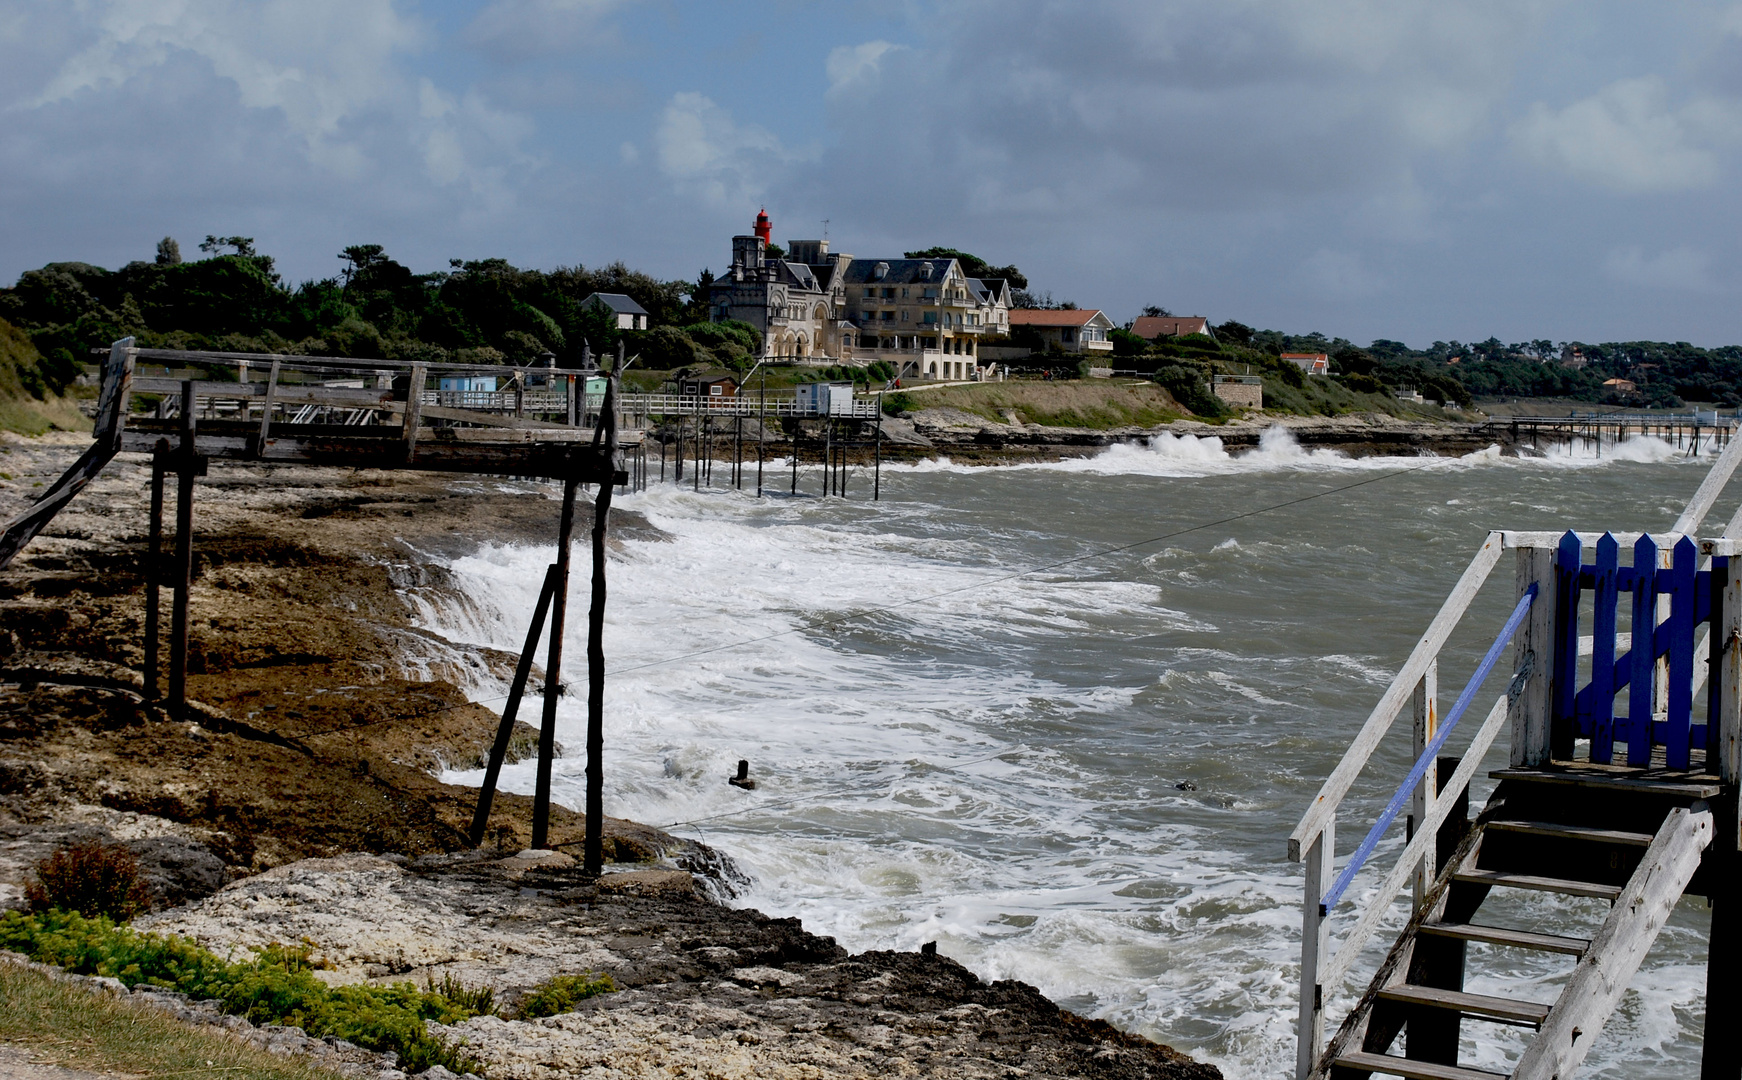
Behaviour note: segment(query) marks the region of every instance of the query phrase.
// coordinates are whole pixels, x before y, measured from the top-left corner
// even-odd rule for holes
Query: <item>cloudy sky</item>
[[[1521,0],[1217,0],[695,3],[594,0],[0,0],[0,281],[54,259],[121,265],[174,234],[189,253],[206,233],[251,235],[293,281],[336,274],[340,246],[375,241],[419,271],[490,255],[537,267],[619,260],[661,276],[688,278],[729,261],[729,241],[766,204],[779,242],[827,233],[837,250],[876,256],[942,243],[1023,267],[1037,289],[1129,319],[1144,304],[1297,332],[1322,331],[1355,339],[1657,339],[1741,343],[1742,3]]]

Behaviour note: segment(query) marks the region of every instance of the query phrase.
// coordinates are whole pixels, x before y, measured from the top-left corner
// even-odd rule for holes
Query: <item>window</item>
[[[932,311],[926,311],[924,314],[924,322],[928,324],[933,324],[937,322],[937,313]]]
[[[723,396],[723,385],[715,384],[710,387],[709,392],[711,396]]]
[[[901,321],[910,321],[910,312],[904,310],[901,313]]]
[[[893,298],[895,294],[894,287],[883,287],[881,295],[885,298]]]
[[[937,289],[933,288],[925,288],[921,296],[926,299],[936,299],[938,295]]]
[[[886,310],[881,313],[881,319],[884,321],[893,321],[894,315],[894,311]]]
[[[901,297],[906,299],[909,295],[909,291],[908,288],[904,287],[901,290]]]
[[[1061,328],[1060,337],[1061,342],[1070,343],[1075,342],[1075,332],[1073,328]]]

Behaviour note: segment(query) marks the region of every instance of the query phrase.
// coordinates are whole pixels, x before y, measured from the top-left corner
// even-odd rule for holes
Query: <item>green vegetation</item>
[[[615,984],[608,975],[562,975],[549,979],[530,990],[519,1001],[516,1015],[518,1019],[530,1020],[571,1011],[580,1000],[616,990]]]
[[[1013,417],[1023,423],[1104,430],[1132,426],[1150,427],[1180,419],[1185,415],[1176,401],[1160,387],[1149,383],[1097,379],[1093,380],[1044,382],[1027,380],[934,388],[921,387],[885,396],[885,412],[895,413],[947,406],[1004,424]]]
[[[148,1007],[113,998],[50,979],[45,973],[10,964],[0,964],[0,1043],[23,1046],[35,1060],[92,1071],[102,1070],[142,1076],[198,1078],[241,1077],[250,1080],[335,1080],[337,1074],[236,1042],[225,1033],[184,1024]]]
[[[92,840],[59,847],[36,867],[37,880],[26,885],[26,898],[33,911],[59,909],[77,912],[89,918],[104,916],[123,922],[148,908],[150,900],[149,890],[140,875],[137,859],[125,845],[103,843]]]
[[[104,917],[88,918],[77,912],[52,911],[29,914],[10,912],[0,919],[0,946],[81,974],[110,976],[131,987],[143,983],[179,991],[197,999],[217,999],[227,1013],[244,1016],[253,1022],[298,1026],[314,1037],[336,1036],[372,1050],[397,1052],[401,1069],[415,1074],[437,1063],[460,1074],[476,1066],[460,1049],[446,1045],[426,1032],[425,1019],[447,1024],[480,1014],[490,1002],[473,992],[461,993],[459,1002],[434,989],[420,991],[409,981],[385,986],[360,984],[330,987],[314,976],[308,948],[271,946],[242,961],[228,961],[186,940],[133,931]]]
[[[72,430],[87,426],[89,422],[67,394],[78,371],[68,355],[45,359],[26,333],[0,318],[0,430],[37,436],[53,428]]]

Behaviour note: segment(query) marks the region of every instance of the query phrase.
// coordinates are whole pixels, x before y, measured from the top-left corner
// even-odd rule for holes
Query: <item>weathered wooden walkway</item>
[[[26,511],[0,527],[0,571],[119,453],[149,453],[152,463],[145,601],[145,696],[179,719],[184,710],[193,561],[195,484],[213,458],[244,464],[289,463],[363,469],[407,469],[549,478],[563,483],[555,559],[548,569],[527,647],[498,730],[472,834],[481,843],[503,759],[542,629],[550,629],[531,846],[545,847],[577,490],[586,483],[595,486],[588,644],[588,711],[585,867],[596,874],[602,866],[602,722],[604,679],[602,628],[606,596],[605,549],[612,495],[619,487],[644,481],[645,472],[624,462],[643,464],[641,431],[621,427],[616,369],[606,376],[606,390],[592,409],[580,409],[580,395],[571,395],[564,423],[430,402],[430,382],[446,377],[515,378],[518,369],[312,357],[281,357],[139,349],[131,337],[115,342],[105,360],[92,447]],[[141,357],[206,372],[204,380],[134,377]],[[167,691],[160,694],[160,589],[172,588]],[[165,483],[171,474],[177,479],[173,555],[164,558]],[[156,399],[148,412],[132,411],[140,396]]]
[[[1580,531],[1491,533],[1288,840],[1288,857],[1306,864],[1297,1077],[1342,1079],[1379,1073],[1428,1080],[1476,1080],[1497,1077],[1568,1080],[1583,1060],[1682,894],[1706,895],[1713,905],[1702,1078],[1742,1077],[1742,1043],[1726,1025],[1742,1001],[1742,852],[1736,797],[1742,770],[1742,552],[1742,510],[1718,533],[1699,530],[1742,458],[1742,442],[1726,434],[1726,448],[1678,520],[1662,535]],[[1413,765],[1363,839],[1339,866],[1334,847],[1339,806],[1404,708],[1413,713]],[[1441,712],[1439,652],[1507,551],[1513,560],[1513,611],[1454,703]],[[1555,1001],[1533,1001],[1528,994],[1476,994],[1464,990],[1471,943],[1567,957],[1572,967]],[[1609,913],[1580,937],[1498,922],[1480,911],[1495,889],[1608,900]],[[1405,888],[1412,889],[1411,916],[1355,1006],[1327,1042],[1326,1007]],[[1505,1074],[1460,1065],[1459,1046],[1466,1025],[1521,1025],[1537,1033]],[[1401,814],[1407,819],[1404,848],[1333,949],[1331,932],[1354,880]],[[1471,819],[1468,787],[1496,738],[1510,730],[1510,760],[1484,809]],[[1484,681],[1511,646],[1512,678],[1498,695],[1478,703]],[[1448,756],[1448,739],[1473,705],[1482,719],[1460,753]]]

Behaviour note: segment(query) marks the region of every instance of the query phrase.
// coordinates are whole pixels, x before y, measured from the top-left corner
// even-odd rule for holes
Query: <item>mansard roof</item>
[[[961,276],[954,258],[910,259],[855,259],[848,264],[844,284],[864,284],[887,285],[906,284],[935,285],[940,283],[948,276],[951,269],[957,269],[957,276]],[[876,268],[881,265],[887,267],[887,272],[881,277],[876,276]],[[923,268],[929,264],[932,268],[930,276],[926,276]]]

